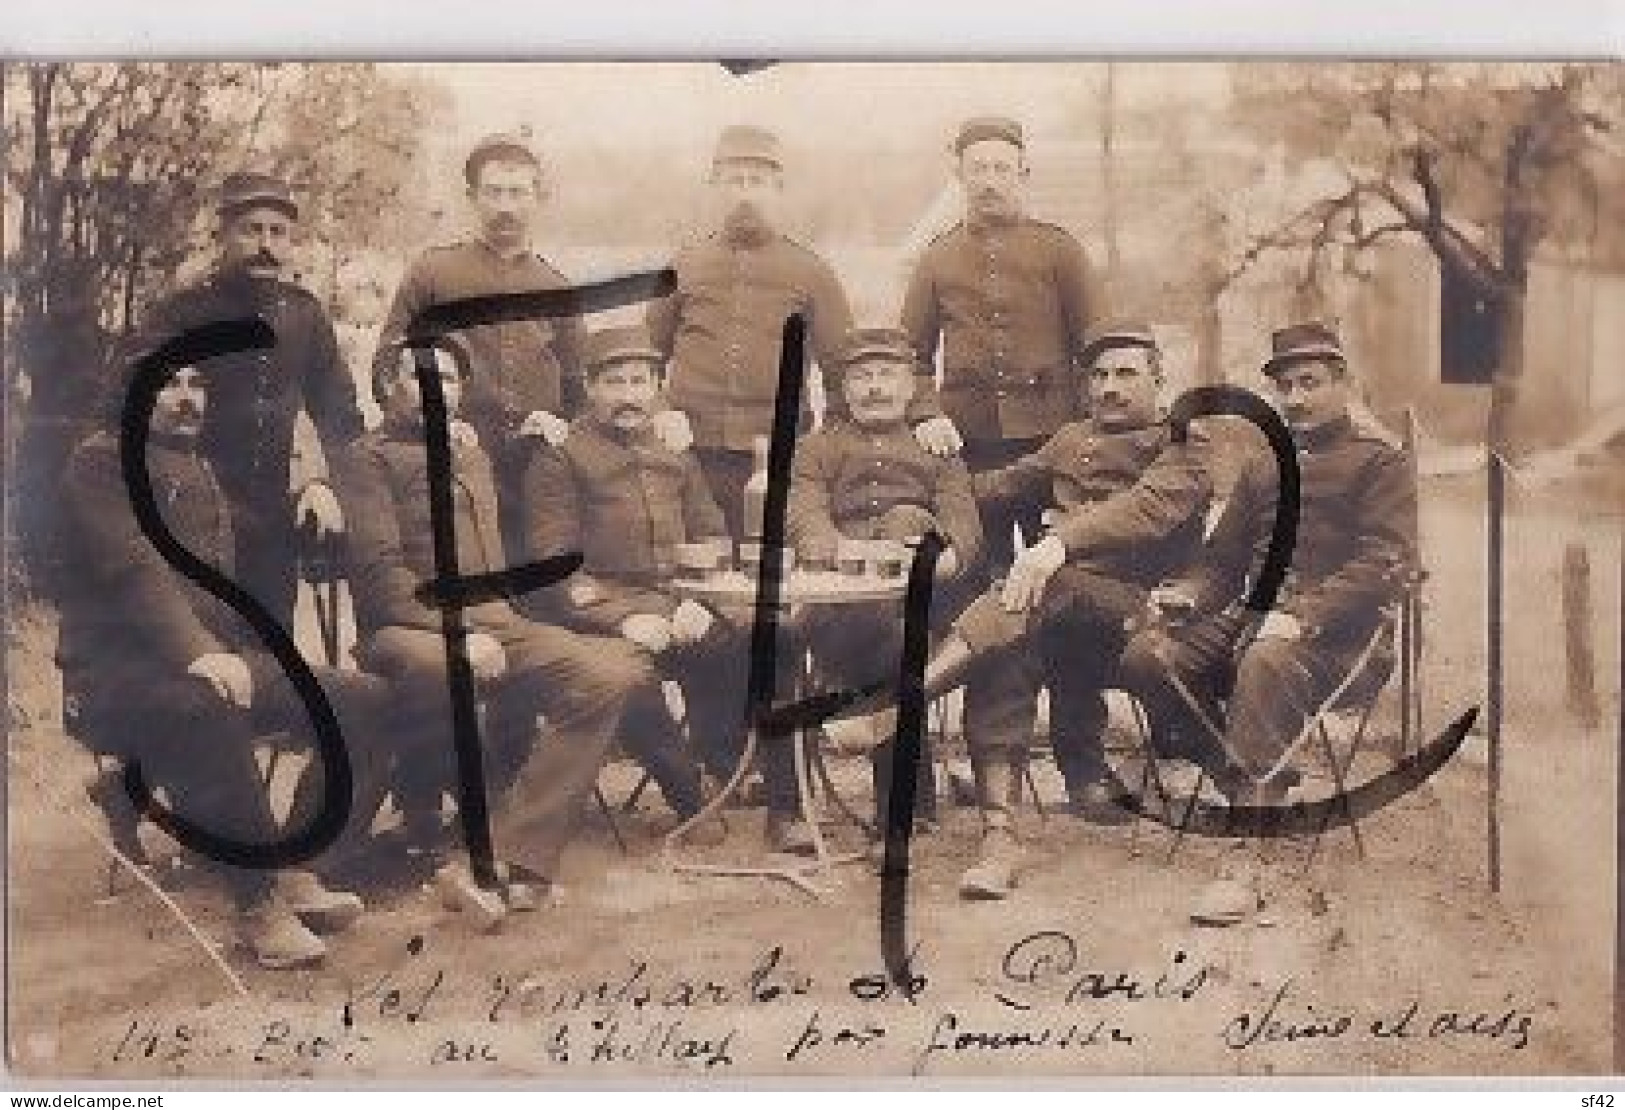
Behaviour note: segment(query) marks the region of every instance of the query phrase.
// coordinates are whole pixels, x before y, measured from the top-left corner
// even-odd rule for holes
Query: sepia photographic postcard
[[[1625,69],[1613,61],[1050,60],[390,62],[39,59],[4,65],[5,1061],[19,1082],[640,1086],[1004,1083],[1609,1076],[1619,1070],[1618,879],[1625,492]]]

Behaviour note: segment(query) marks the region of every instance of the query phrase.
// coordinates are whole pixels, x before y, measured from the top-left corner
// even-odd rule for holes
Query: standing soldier
[[[1089,330],[1105,316],[1105,295],[1083,247],[1065,229],[1024,215],[1022,189],[1029,173],[1022,127],[1011,119],[992,117],[967,120],[952,143],[967,208],[964,220],[932,242],[917,262],[902,308],[902,324],[922,361],[922,381],[909,415],[919,440],[936,454],[961,451],[972,474],[1004,466],[1031,452],[1079,412],[1072,374]],[[1000,566],[1010,561],[1011,523],[1019,521],[1028,537],[1037,532],[1039,505],[1031,502],[984,513],[990,558]],[[931,371],[941,344],[941,386],[938,390]]]
[[[275,331],[275,347],[211,358],[198,367],[209,402],[199,440],[230,505],[237,574],[242,585],[290,630],[297,593],[296,528],[313,516],[319,533],[335,533],[344,527],[339,504],[328,481],[312,478],[290,497],[290,465],[296,416],[303,405],[314,425],[328,464],[363,429],[353,383],[342,361],[331,322],[314,295],[284,279],[299,211],[286,184],[270,175],[244,172],[227,176],[220,194],[219,256],[213,272],[200,283],[179,290],[156,306],[141,330],[140,349],[150,350],[193,327],[258,315]]]
[[[557,289],[569,285],[562,273],[531,249],[531,228],[547,194],[540,160],[520,136],[497,134],[478,141],[464,161],[464,178],[478,230],[473,238],[427,250],[411,264],[397,291],[381,331],[373,365],[374,375],[392,373],[416,316],[429,307],[474,297]],[[470,327],[456,333],[470,361],[465,413],[495,469],[504,542],[508,550],[521,550],[522,538],[518,504],[524,469],[537,442],[561,443],[580,400],[580,322],[568,317],[528,319]]]
[[[677,291],[651,306],[647,324],[656,347],[669,357],[669,403],[687,416],[696,454],[734,539],[744,538],[743,491],[753,470],[753,440],[771,435],[784,323],[794,313],[807,319],[810,351],[820,367],[830,367],[851,323],[850,306],[835,274],[822,257],[781,233],[784,172],[780,143],[772,133],[754,126],[730,126],[721,133],[713,159],[710,183],[722,210],[721,228],[676,257]]]
[[[1290,763],[1309,716],[1344,675],[1377,628],[1415,561],[1417,489],[1403,452],[1350,417],[1353,387],[1338,336],[1321,323],[1284,327],[1272,336],[1272,356],[1264,365],[1296,444],[1300,475],[1299,525],[1288,577],[1272,610],[1259,621],[1241,605],[1246,588],[1261,568],[1277,504],[1273,462],[1265,457],[1244,469],[1198,565],[1188,576],[1158,591],[1156,600],[1167,609],[1191,615],[1175,627],[1148,631],[1133,639],[1122,659],[1123,683],[1144,702],[1156,735],[1176,731],[1185,741],[1219,749],[1197,761],[1219,767],[1218,784],[1239,805],[1280,803],[1298,776]],[[1257,892],[1223,877],[1203,893],[1192,918],[1217,925],[1237,922],[1255,908]],[[1221,737],[1213,736],[1192,717],[1196,708],[1210,721],[1224,720]],[[1175,693],[1170,674],[1201,704],[1193,705]],[[1220,697],[1229,698],[1225,714],[1216,709]]]

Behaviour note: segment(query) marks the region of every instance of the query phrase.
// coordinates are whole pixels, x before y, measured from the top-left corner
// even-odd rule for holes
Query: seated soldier
[[[747,635],[739,614],[726,617],[693,600],[679,598],[670,589],[680,545],[703,541],[727,543],[723,516],[693,455],[668,448],[657,436],[651,422],[660,401],[662,357],[641,327],[616,327],[590,334],[586,346],[586,411],[574,421],[562,445],[537,451],[525,473],[523,517],[531,560],[580,551],[584,563],[556,592],[562,621],[578,630],[618,636],[645,653],[682,688],[691,738],[713,776],[725,782],[732,776],[742,751],[746,712]],[[700,810],[703,800],[699,773],[662,706],[658,720],[625,722],[624,731],[646,731],[643,754],[661,757],[649,765],[674,811],[685,820]],[[721,826],[709,823],[693,831],[702,840],[716,841]]]
[[[913,348],[899,329],[877,328],[851,331],[836,373],[843,412],[796,447],[786,521],[786,538],[801,564],[834,566],[843,540],[890,540],[914,545],[928,530],[940,533],[946,545],[936,564],[938,591],[933,611],[952,611],[952,601],[939,591],[963,580],[979,563],[983,537],[969,473],[960,459],[931,454],[915,439],[905,417],[915,389]],[[810,606],[794,623],[792,640],[811,648],[822,683],[837,689],[855,689],[879,680],[894,687],[902,654],[904,617],[900,604]],[[769,743],[764,750],[770,841],[780,848],[805,851],[809,836],[794,816],[799,812],[790,745]],[[877,833],[884,835],[893,769],[893,746],[888,733],[872,752]],[[922,744],[915,812],[928,822],[935,817],[935,784],[930,751]],[[799,666],[801,651],[789,647],[779,657],[785,667]],[[781,677],[781,690],[793,685]]]
[[[1050,687],[1052,744],[1075,812],[1090,822],[1116,824],[1132,819],[1107,796],[1103,732],[1107,717],[1104,695],[1132,620],[1144,611],[1150,587],[1187,562],[1199,542],[1210,485],[1199,444],[1173,442],[1170,425],[1158,414],[1162,371],[1157,341],[1149,326],[1130,322],[1101,329],[1084,347],[1088,419],[1067,423],[1035,453],[976,478],[977,495],[990,499],[1012,493],[1040,493],[1052,503],[1046,537],[1019,553],[1005,582],[977,598],[957,619],[926,667],[924,679],[928,695],[965,680],[966,726],[984,824],[982,856],[961,878],[961,896],[980,899],[1006,898],[1019,878],[1020,849],[1013,822],[1020,784],[1014,781],[1032,728],[1033,698],[1041,684]]]
[[[1350,417],[1354,391],[1339,338],[1323,324],[1301,324],[1274,332],[1271,357],[1264,366],[1296,445],[1301,480],[1299,522],[1289,577],[1271,612],[1259,619],[1241,604],[1262,563],[1277,507],[1274,461],[1265,454],[1249,460],[1194,571],[1157,593],[1159,602],[1189,616],[1177,625],[1145,631],[1130,643],[1121,661],[1123,684],[1144,703],[1155,735],[1177,734],[1196,758],[1217,771],[1218,784],[1236,803],[1250,806],[1280,804],[1298,775],[1290,763],[1294,747],[1320,702],[1340,680],[1384,618],[1384,607],[1397,596],[1414,557],[1416,490],[1404,453]],[[1256,893],[1239,880],[1220,880],[1201,896],[1195,916],[1219,925],[1239,920],[1256,907]],[[1216,737],[1196,713],[1223,729]],[[1191,701],[1169,682],[1176,677]]]
[[[122,476],[118,436],[97,432],[72,454],[65,480],[66,556],[75,570],[61,603],[60,661],[72,733],[97,750],[137,764],[150,787],[164,791],[175,814],[209,833],[247,845],[263,845],[281,837],[255,758],[255,736],[282,730],[309,735],[305,706],[273,658],[257,645],[246,620],[168,565],[142,532]],[[183,368],[157,393],[145,459],[156,505],[169,532],[195,557],[231,578],[234,567],[229,508],[211,466],[198,450],[199,431],[208,400],[196,369]],[[327,947],[312,930],[331,931],[347,926],[363,909],[355,895],[327,890],[309,870],[254,870],[204,858],[228,889],[236,908],[238,936],[262,967],[284,968],[318,963]],[[313,667],[336,712],[356,776],[364,777],[378,743],[385,687],[366,676]],[[322,798],[322,762],[314,758],[301,777],[286,831],[304,830],[317,816]]]
[[[504,600],[496,598],[464,609],[467,658],[482,697],[487,776],[493,815],[493,842],[508,879],[496,891],[480,887],[463,864],[446,864],[438,879],[449,904],[472,912],[482,928],[495,928],[508,910],[535,909],[539,887],[550,882],[611,750],[623,716],[640,720],[664,703],[657,678],[641,655],[621,640],[583,635],[524,619]],[[418,599],[416,589],[435,578],[435,558],[421,402],[412,349],[406,349],[396,362],[379,366],[373,387],[386,416],[381,428],[358,439],[340,460],[341,491],[351,526],[352,585],[358,633],[357,657],[391,682],[399,753],[393,787],[404,811],[424,823],[453,783],[446,662],[440,611]],[[506,569],[490,465],[483,450],[463,425],[454,425],[450,479],[457,566],[464,576]],[[448,417],[457,413],[465,367],[460,348],[449,342],[434,353]],[[537,716],[546,713],[553,735],[537,745]],[[624,733],[629,747],[649,734],[640,729]]]

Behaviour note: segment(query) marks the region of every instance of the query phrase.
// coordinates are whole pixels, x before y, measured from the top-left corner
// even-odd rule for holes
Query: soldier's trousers
[[[233,539],[235,579],[292,634],[298,586],[298,535],[285,486],[262,495],[257,492],[253,497],[234,496],[229,498]]]
[[[699,464],[715,501],[722,512],[728,533],[736,542],[744,539],[744,491],[753,471],[754,461],[752,452],[716,447],[694,447],[692,451]]]
[[[1001,569],[1009,567],[1013,559],[1012,526],[1018,523],[1028,545],[1036,541],[1042,525],[1043,501],[1032,499],[1024,502],[1008,501],[987,502],[980,505],[984,535],[986,539],[986,558],[990,565]],[[966,441],[962,448],[961,456],[972,475],[987,471],[1000,469],[1037,450],[1045,441],[1043,437],[1033,439]]]
[[[180,673],[157,673],[150,667],[116,663],[87,676],[82,728],[91,747],[139,763],[149,786],[164,792],[174,812],[209,832],[248,844],[265,844],[281,836],[255,757],[255,738],[274,732],[290,732],[296,748],[311,735],[307,710],[272,658],[261,652],[246,652],[253,685],[251,708],[245,711],[225,702],[205,680]],[[366,675],[314,666],[313,671],[336,713],[357,788],[379,773],[384,708],[389,691],[383,682]],[[321,810],[325,764],[313,755],[298,783],[285,829],[295,833],[309,826]],[[209,860],[240,906],[252,905],[268,891],[273,873]]]
[[[493,843],[498,857],[551,879],[614,745],[623,719],[652,713],[662,697],[657,676],[648,661],[629,644],[614,638],[583,635],[517,618],[477,628],[496,637],[505,649],[505,674],[479,690],[485,708],[482,736],[488,771],[484,788],[491,803]],[[398,733],[411,756],[396,763],[407,805],[421,803],[424,793],[455,789],[450,707],[443,641],[438,632],[391,626],[374,633],[364,646],[366,664],[391,682]],[[537,716],[547,717],[550,734],[537,743]],[[623,739],[633,746],[639,739],[628,729]]]
[[[978,656],[965,677],[965,728],[973,759],[1014,761],[1025,755],[1034,720],[1036,692],[1045,685],[1050,689],[1050,729],[1056,761],[1070,791],[1102,779],[1106,769],[1103,742],[1107,713],[1103,692],[1112,684],[1129,622],[1144,611],[1147,592],[1142,586],[1069,564],[1056,570],[1036,604],[1025,614],[1006,613],[995,590],[980,595],[954,623],[954,629]]]
[[[717,618],[705,637],[695,644],[672,647],[660,657],[658,666],[682,689],[691,750],[708,773],[721,783],[730,780],[743,754],[747,723],[747,694],[749,667],[749,633]],[[693,811],[673,798],[670,790],[665,790],[668,800],[680,813]],[[659,781],[659,775],[652,766],[650,770]],[[686,757],[680,749],[673,754]]]
[[[781,633],[778,691],[781,700],[793,697],[798,686],[796,679],[806,651],[810,649],[822,691],[854,690],[879,681],[892,689],[898,680],[903,644],[903,616],[898,606],[841,606],[811,607],[795,625]],[[793,747],[789,737],[763,738],[761,755],[767,807],[770,811],[785,814],[800,812]],[[889,739],[870,751],[874,797],[874,815],[877,829],[886,829],[893,776],[897,773],[897,751]],[[923,735],[915,768],[915,815],[929,820],[936,817],[936,780],[929,734]]]
[[[1345,640],[1251,638],[1256,623],[1235,608],[1179,628],[1155,628],[1136,635],[1124,652],[1120,666],[1121,684],[1143,703],[1155,737],[1161,737],[1166,755],[1169,737],[1175,737],[1176,752],[1214,771],[1234,767],[1258,783],[1274,775],[1327,694],[1335,687],[1359,653],[1361,644]],[[1170,684],[1170,675],[1178,678],[1205,717],[1222,729],[1218,737],[1198,720],[1189,702]]]

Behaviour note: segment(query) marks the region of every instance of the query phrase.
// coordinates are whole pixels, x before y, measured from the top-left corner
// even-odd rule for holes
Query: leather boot
[[[1013,785],[1016,780],[1011,758],[1002,754],[996,758],[972,760],[984,827],[980,859],[963,873],[959,886],[960,897],[973,900],[996,900],[1008,897],[1018,883],[1022,851],[1015,830],[1015,811]]]

